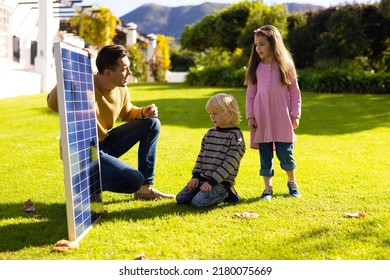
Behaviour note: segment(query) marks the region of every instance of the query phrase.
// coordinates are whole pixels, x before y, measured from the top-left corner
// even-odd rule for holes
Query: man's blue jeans
[[[155,118],[150,118],[141,120],[134,120],[114,128],[109,131],[109,136],[99,143],[102,181],[102,187],[103,191],[109,191],[121,193],[135,193],[143,184],[153,184],[154,182],[156,155],[156,149],[161,125],[159,119]],[[139,142],[138,155],[138,169],[118,159],[129,150]]]

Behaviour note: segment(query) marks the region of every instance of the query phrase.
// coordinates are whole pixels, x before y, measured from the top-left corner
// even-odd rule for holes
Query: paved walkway
[[[0,69],[0,77],[2,77],[2,89],[0,92],[0,99],[8,98],[17,96],[24,95],[36,94],[41,93],[41,75],[37,73],[30,71]]]

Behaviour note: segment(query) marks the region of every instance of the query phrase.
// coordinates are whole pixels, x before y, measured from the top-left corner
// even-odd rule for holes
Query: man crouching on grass
[[[130,64],[126,49],[120,45],[109,45],[102,48],[97,55],[96,62],[98,73],[94,74],[94,82],[97,120],[101,167],[102,190],[120,193],[134,193],[134,199],[144,199],[175,198],[173,194],[166,194],[152,188],[155,172],[156,148],[160,131],[160,124],[157,107],[153,104],[143,107],[137,107],[132,104],[127,86],[131,72],[129,68]],[[118,159],[130,149],[139,142],[138,157],[138,169]],[[47,97],[47,104],[53,111],[58,112],[57,87],[54,87]],[[115,122],[119,118],[125,123],[114,128]]]

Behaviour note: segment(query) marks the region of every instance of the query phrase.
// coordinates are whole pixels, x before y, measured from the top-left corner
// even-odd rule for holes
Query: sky
[[[199,5],[205,2],[220,3],[225,3],[230,4],[240,2],[240,0],[144,0],[146,1],[138,0],[82,0],[84,1],[78,5],[92,5],[95,7],[103,6],[109,8],[116,17],[120,17],[128,13],[145,4],[154,3],[163,6],[167,6],[172,7],[188,5]],[[270,5],[274,4],[289,3],[291,2],[305,4],[313,4],[322,6],[327,7],[348,3],[350,4],[355,3],[370,3],[379,2],[379,0],[264,0],[264,3]]]

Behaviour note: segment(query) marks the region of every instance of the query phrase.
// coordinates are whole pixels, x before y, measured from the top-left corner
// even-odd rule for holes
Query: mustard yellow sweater
[[[119,118],[123,121],[131,121],[137,119],[142,119],[142,108],[133,105],[130,100],[129,92],[127,87],[117,87],[110,91],[103,88],[100,84],[96,74],[94,77],[94,85],[96,105],[96,110],[99,141],[103,141],[108,136],[109,132],[115,125],[115,121]],[[47,100],[48,107],[58,113],[57,87],[54,87],[48,95]]]

